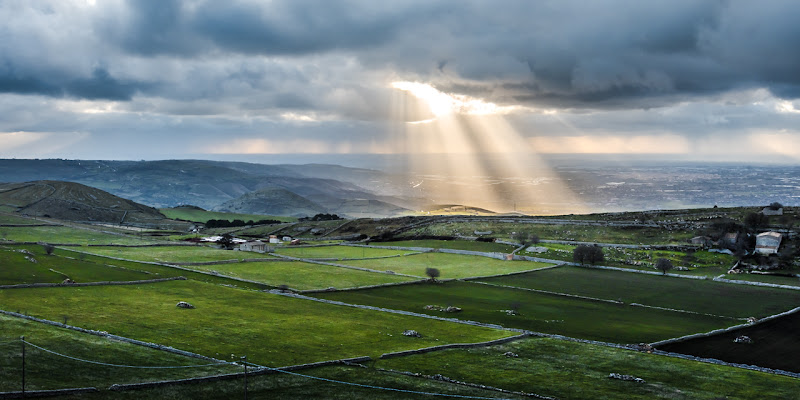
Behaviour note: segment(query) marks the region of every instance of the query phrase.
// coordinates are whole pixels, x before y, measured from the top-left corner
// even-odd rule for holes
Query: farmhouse
[[[270,235],[269,238],[269,243],[273,244],[277,244],[281,242],[280,241],[277,236],[278,235]]]
[[[770,232],[772,231],[759,234],[756,238],[756,252],[767,255],[770,254],[776,254],[780,245],[782,239],[782,235],[777,232]]]
[[[239,250],[243,251],[262,252],[262,253],[267,251],[267,243],[263,242],[260,240],[256,240],[254,241],[250,241],[240,244]]]
[[[690,238],[690,243],[692,244],[699,245],[703,247],[710,247],[713,243],[713,241],[710,237],[706,236],[698,236],[691,239]]]

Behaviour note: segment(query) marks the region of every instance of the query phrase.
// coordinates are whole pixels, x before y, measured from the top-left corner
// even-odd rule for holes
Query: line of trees
[[[579,263],[583,265],[589,264],[593,265],[599,262],[604,261],[604,254],[602,248],[598,246],[594,245],[580,245],[574,248],[573,255],[573,261]]]
[[[312,217],[304,217],[298,218],[298,221],[320,221],[339,220],[344,219],[335,214],[323,213],[319,213]]]

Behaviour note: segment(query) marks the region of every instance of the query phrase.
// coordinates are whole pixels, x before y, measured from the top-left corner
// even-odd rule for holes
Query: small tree
[[[427,267],[425,271],[425,274],[429,277],[431,281],[436,281],[436,277],[437,279],[440,275],[440,271],[437,268]]]
[[[226,233],[222,235],[222,237],[216,242],[219,244],[225,249],[231,250],[234,246],[233,236],[228,233]]]
[[[658,258],[655,265],[658,270],[660,270],[665,276],[668,271],[673,269],[673,265],[671,261],[669,259],[663,258]]]
[[[44,250],[47,255],[52,255],[54,251],[55,247],[54,245],[47,243],[46,243],[42,245]]]
[[[753,212],[746,215],[744,219],[744,225],[752,229],[760,228],[769,224],[769,217],[760,212],[756,213],[757,212]]]
[[[604,254],[602,248],[598,246],[584,245],[579,245],[574,249],[573,256],[573,261],[582,264],[582,265],[591,264],[593,265],[604,260]]]

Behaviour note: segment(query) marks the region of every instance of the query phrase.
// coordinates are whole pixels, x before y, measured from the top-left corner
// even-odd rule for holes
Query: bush
[[[47,255],[52,255],[54,251],[55,247],[54,245],[47,243],[46,243],[42,245],[44,250]]]
[[[430,279],[434,281],[440,276],[440,272],[437,268],[427,267],[425,271],[425,274],[430,277]]]

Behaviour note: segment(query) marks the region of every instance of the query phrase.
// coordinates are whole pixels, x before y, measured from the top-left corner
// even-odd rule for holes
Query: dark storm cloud
[[[96,100],[119,100],[126,101],[131,99],[134,94],[151,86],[151,84],[144,82],[128,82],[113,78],[105,68],[95,68],[89,77],[73,76],[66,76],[62,73],[44,73],[40,74],[15,72],[15,69],[8,66],[4,69],[0,69],[0,93],[31,94],[37,94],[56,97],[69,97]]]

